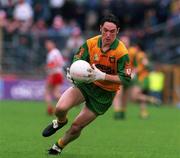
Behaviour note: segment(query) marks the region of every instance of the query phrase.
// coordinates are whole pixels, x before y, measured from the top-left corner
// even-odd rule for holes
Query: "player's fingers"
[[[90,67],[89,69],[88,67],[87,72],[92,72],[93,71]]]
[[[95,69],[96,69],[96,68],[95,64],[92,64],[92,68]]]

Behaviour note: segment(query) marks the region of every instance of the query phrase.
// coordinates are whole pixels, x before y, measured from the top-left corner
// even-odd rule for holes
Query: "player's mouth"
[[[106,40],[105,38],[106,42],[110,42],[112,40],[108,38],[108,40],[106,37]]]

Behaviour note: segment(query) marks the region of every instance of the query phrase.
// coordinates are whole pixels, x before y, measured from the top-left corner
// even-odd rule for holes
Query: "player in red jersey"
[[[58,50],[55,44],[52,40],[46,40],[45,42],[45,46],[48,52],[46,62],[46,66],[47,76],[45,92],[45,100],[47,107],[47,112],[50,116],[51,115],[54,113],[53,103],[53,99],[59,99],[61,95],[60,90],[60,88],[63,82],[63,68],[64,62],[63,58],[59,49]]]

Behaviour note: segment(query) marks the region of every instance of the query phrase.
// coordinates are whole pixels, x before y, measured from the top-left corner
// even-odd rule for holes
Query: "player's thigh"
[[[122,95],[122,101],[125,105],[127,101],[130,97],[131,90],[130,87],[125,87],[127,88],[124,88]]]
[[[84,127],[94,120],[97,116],[95,113],[90,110],[88,110],[90,109],[86,107],[88,106],[84,106],[80,113],[79,114],[75,119],[73,122],[74,125],[79,126],[82,128]]]
[[[52,93],[53,89],[53,87],[48,83],[46,83],[45,88],[45,94],[47,94]]]
[[[85,99],[80,90],[76,87],[71,87],[67,89],[61,96],[57,104],[56,103],[56,108],[59,108],[63,110],[63,109],[66,110],[70,109],[72,107],[80,104],[84,102],[85,100]]]
[[[121,98],[124,90],[123,86],[120,86],[120,89],[116,92],[116,96],[120,98]]]
[[[135,99],[139,97],[138,96],[141,92],[141,88],[137,85],[133,85],[135,86],[132,86],[129,93],[132,100],[137,100]]]
[[[61,91],[61,85],[60,84],[56,84],[58,85],[54,86],[53,91],[53,95],[56,97],[60,97]]]

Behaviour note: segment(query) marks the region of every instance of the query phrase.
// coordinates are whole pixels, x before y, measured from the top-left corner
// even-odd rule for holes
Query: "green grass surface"
[[[123,121],[117,121],[113,120],[113,112],[112,108],[104,115],[100,117],[83,131],[81,137],[77,140],[68,145],[58,157],[65,158],[180,158],[180,109],[165,107],[158,108],[152,107],[148,107],[151,115],[150,118],[146,120],[142,120],[138,117],[139,111],[138,106],[131,106],[128,107],[127,119]],[[55,117],[50,117],[45,114],[45,108],[43,102],[17,101],[0,101],[0,158],[41,158],[56,157],[47,155],[47,150],[67,129],[75,116],[77,115],[81,108],[73,108],[69,114],[69,124],[56,134],[49,138],[43,138],[41,135],[42,129]]]

